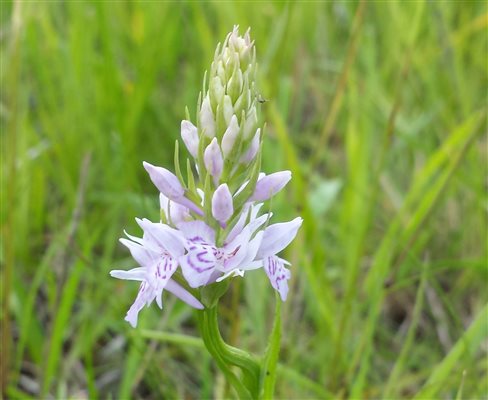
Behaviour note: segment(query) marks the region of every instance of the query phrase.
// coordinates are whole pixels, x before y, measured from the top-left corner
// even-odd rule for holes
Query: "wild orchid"
[[[166,289],[199,311],[204,342],[240,396],[255,395],[259,388],[259,376],[248,376],[246,385],[235,383],[230,365],[239,366],[245,375],[260,368],[251,356],[231,356],[220,358],[215,352],[225,352],[210,335],[219,335],[217,322],[208,316],[216,315],[217,302],[227,288],[223,281],[235,276],[243,277],[246,271],[264,269],[272,287],[276,290],[283,301],[287,299],[290,270],[284,266],[291,264],[277,255],[288,246],[295,237],[302,222],[300,216],[287,223],[270,224],[271,212],[260,215],[263,203],[281,191],[291,179],[291,171],[281,171],[267,175],[261,172],[261,152],[264,131],[258,120],[258,97],[255,86],[256,56],[254,44],[250,39],[249,30],[241,37],[236,26],[222,44],[218,44],[209,75],[204,80],[204,92],[200,94],[197,107],[196,124],[191,123],[188,112],[181,124],[181,138],[191,158],[186,164],[186,180],[181,171],[178,142],[175,151],[175,174],[165,168],[142,162],[151,180],[160,192],[161,220],[157,222],[136,219],[143,232],[142,238],[127,235],[129,239],[120,239],[140,266],[128,271],[112,270],[112,277],[142,281],[136,300],[127,313],[126,319],[135,328],[141,308],[155,301],[162,308],[162,294]]]

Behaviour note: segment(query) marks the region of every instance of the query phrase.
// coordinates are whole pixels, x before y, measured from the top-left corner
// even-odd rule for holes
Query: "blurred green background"
[[[238,23],[244,31],[249,25],[258,52],[260,94],[268,101],[262,105],[262,120],[267,122],[263,170],[291,169],[294,180],[272,204],[278,221],[300,214],[305,220],[297,241],[285,251],[293,265],[290,295],[283,309],[283,337],[276,397],[294,399],[331,398],[487,398],[487,155],[486,135],[488,16],[485,1],[170,2],[80,1],[1,1],[1,39],[2,271],[2,388],[5,398],[107,399],[230,398],[234,395],[202,346],[196,326],[195,311],[168,295],[163,312],[154,305],[142,312],[139,327],[134,330],[123,319],[139,285],[110,278],[107,271],[132,267],[134,262],[118,242],[124,230],[139,235],[134,216],[158,220],[158,194],[141,166],[142,160],[170,168],[186,104],[194,117],[204,71],[209,68],[216,45]],[[272,323],[275,296],[262,270],[234,279],[221,307],[221,325],[226,341],[261,355]]]

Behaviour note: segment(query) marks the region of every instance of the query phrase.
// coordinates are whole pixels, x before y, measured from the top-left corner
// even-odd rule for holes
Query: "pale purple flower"
[[[252,250],[248,250],[249,254],[253,253],[255,256],[252,260],[247,259],[236,268],[227,272],[227,273],[216,280],[219,281],[231,275],[236,275],[243,276],[245,271],[253,270],[263,267],[270,281],[273,288],[279,292],[282,300],[286,301],[288,290],[288,284],[287,282],[290,278],[290,272],[285,266],[291,263],[275,255],[287,247],[295,237],[302,223],[302,219],[298,217],[293,220],[285,223],[279,223],[268,226],[264,231],[260,231],[256,236],[258,239],[259,247],[256,251]],[[271,214],[265,214],[257,218],[256,216],[262,204],[254,206],[249,206],[248,210],[249,216],[245,212],[229,234],[228,238],[236,237],[243,228],[245,221],[250,217],[250,222],[246,227],[252,231],[260,226],[271,217]],[[261,233],[262,237],[258,237]]]
[[[275,173],[274,173],[260,177],[257,182],[254,192],[249,199],[249,201],[264,201],[270,198],[280,191],[291,179],[291,171],[280,171]]]
[[[212,198],[212,214],[215,219],[223,225],[224,225],[232,215],[234,211],[233,204],[232,195],[229,189],[227,184],[221,184],[216,190]]]
[[[196,288],[207,284],[211,282],[211,278],[217,273],[227,274],[236,270],[242,270],[242,267],[251,263],[254,259],[261,243],[263,232],[259,232],[251,239],[252,234],[254,233],[253,229],[257,229],[260,226],[255,223],[253,227],[247,226],[231,240],[227,240],[222,247],[217,247],[215,241],[215,231],[202,221],[183,222],[178,227],[187,239],[185,246],[188,252],[179,258],[179,262],[184,276],[190,286]]]
[[[135,301],[128,311],[125,319],[135,328],[140,310],[146,305],[150,305],[155,299],[158,306],[162,309],[162,293],[165,288],[195,308],[202,309],[203,305],[187,291],[171,279],[178,266],[178,258],[185,252],[184,239],[179,231],[160,223],[153,223],[146,219],[142,220],[137,219],[138,223],[144,231],[143,237],[139,238],[126,234],[130,240],[124,238],[120,239],[121,243],[128,247],[133,257],[140,266],[129,271],[119,270],[110,271],[110,275],[115,278],[142,281]]]
[[[221,150],[216,137],[211,142],[205,150],[204,155],[204,163],[206,168],[209,173],[214,179],[215,185],[219,181],[223,168],[223,159]]]
[[[204,215],[201,209],[191,201],[185,197],[185,190],[176,175],[175,175],[165,168],[155,166],[149,163],[144,161],[143,165],[149,175],[151,180],[161,193],[170,200],[188,208],[199,215]]]
[[[181,135],[182,139],[186,146],[190,154],[196,159],[198,152],[199,141],[197,127],[193,125],[190,121],[184,119],[181,123]]]

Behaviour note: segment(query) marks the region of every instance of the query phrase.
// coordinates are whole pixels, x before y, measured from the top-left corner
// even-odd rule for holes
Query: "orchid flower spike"
[[[141,308],[155,302],[162,309],[164,290],[171,292],[194,308],[200,309],[204,307],[200,300],[208,298],[207,294],[219,286],[212,284],[236,276],[244,276],[246,272],[263,268],[273,288],[278,291],[283,302],[287,298],[291,274],[288,262],[279,255],[294,239],[302,223],[300,216],[286,223],[269,224],[273,212],[261,212],[263,203],[279,193],[291,179],[291,172],[284,170],[267,175],[260,171],[264,130],[260,116],[260,104],[256,87],[256,52],[248,30],[244,35],[240,35],[237,25],[217,49],[197,104],[195,125],[188,114],[181,124],[181,137],[191,157],[186,164],[186,174],[181,171],[178,148],[176,146],[174,171],[143,161],[143,165],[153,183],[160,192],[160,222],[152,222],[147,219],[136,219],[143,232],[142,238],[128,235],[120,240],[129,250],[138,266],[128,271],[114,270],[109,273],[115,278],[141,281],[137,296],[125,318],[135,328]],[[178,284],[174,279],[179,267],[182,273],[178,275]]]

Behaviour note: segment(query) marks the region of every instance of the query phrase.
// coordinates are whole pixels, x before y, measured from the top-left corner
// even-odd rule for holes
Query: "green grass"
[[[142,166],[142,160],[170,167],[186,104],[193,117],[204,71],[209,67],[216,45],[236,23],[251,28],[258,55],[263,120],[267,122],[263,159],[264,170],[291,169],[293,182],[272,204],[278,221],[300,214],[305,220],[300,234],[285,254],[293,263],[290,297],[282,306],[282,345],[276,378],[276,398],[361,398],[488,399],[486,340],[488,336],[487,313],[487,96],[488,8],[483,1],[347,2],[62,2],[1,2],[1,64],[2,266],[2,388],[7,398],[224,398],[234,396],[199,339],[195,311],[167,295],[163,312],[154,306],[141,312],[140,327],[134,331],[123,319],[138,286],[109,278],[108,270],[129,268],[134,263],[117,240],[125,230],[138,235],[134,216],[158,219],[158,197]],[[275,308],[273,291],[260,270],[233,281],[220,307],[221,328],[228,343],[263,355]]]

